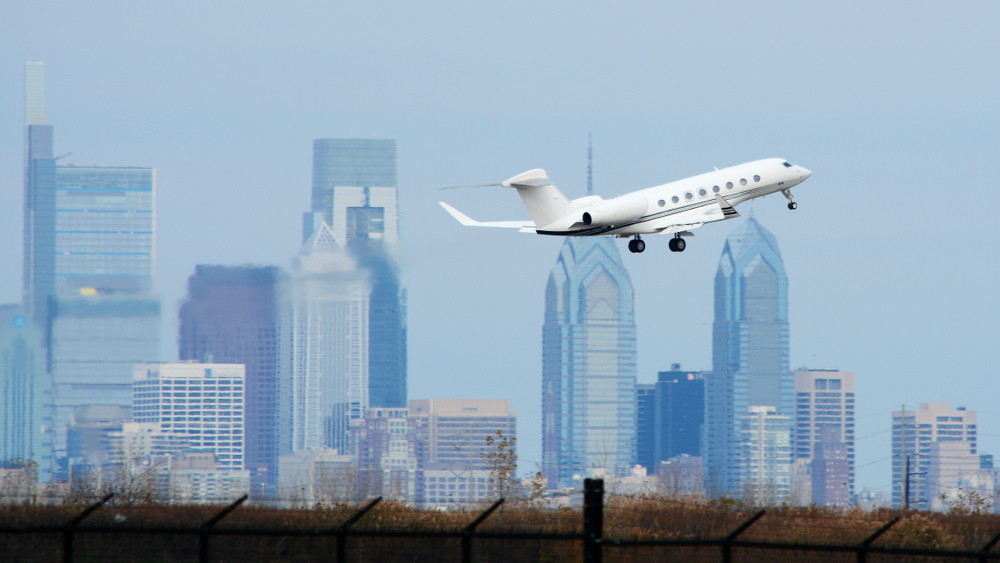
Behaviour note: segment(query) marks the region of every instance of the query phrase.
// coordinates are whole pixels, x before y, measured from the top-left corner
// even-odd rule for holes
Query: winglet
[[[719,194],[716,194],[715,196],[722,211],[725,219],[729,219],[739,217],[739,213]]]
[[[443,202],[438,202],[444,209],[464,226],[475,226],[479,222],[472,219],[451,206]]]

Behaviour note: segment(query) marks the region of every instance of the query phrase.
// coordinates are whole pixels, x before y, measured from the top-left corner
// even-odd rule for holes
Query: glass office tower
[[[754,406],[773,406],[778,415],[794,417],[794,375],[789,372],[789,329],[787,311],[787,279],[776,238],[751,217],[730,234],[725,245],[715,279],[715,321],[713,327],[713,371],[705,375],[705,422],[703,438],[706,473],[706,491],[712,495],[741,493],[741,470],[740,420]]]
[[[53,398],[51,380],[45,366],[44,334],[42,328],[28,318],[20,305],[1,305],[0,310],[0,463],[22,462],[33,461],[37,464],[39,482],[50,481],[54,462],[53,455],[52,433],[47,431],[53,424]]]
[[[305,214],[303,240],[308,239],[323,221],[328,225],[337,244],[351,252],[360,267],[368,271],[371,287],[368,329],[369,363],[369,397],[373,407],[406,407],[407,394],[406,361],[406,292],[402,286],[395,254],[398,250],[399,232],[396,157],[396,142],[392,140],[364,139],[315,139],[314,146],[312,204],[311,212]]]
[[[330,448],[346,453],[349,447],[350,420],[362,418],[369,405],[368,318],[369,283],[364,272],[358,269],[353,258],[337,245],[328,226],[323,222],[306,244],[293,264],[291,275],[282,283],[279,328],[281,345],[279,351],[280,378],[279,449],[281,455],[292,454],[300,450]]]
[[[602,467],[609,475],[624,474],[636,461],[636,336],[632,284],[613,240],[604,237],[566,239],[547,285],[545,319],[543,330],[543,473],[551,487],[566,487]]]
[[[251,471],[251,492],[255,498],[275,494],[277,485],[277,299],[278,267],[239,266],[235,267],[199,265],[188,281],[188,295],[180,310],[179,359],[232,364],[244,364],[246,368],[245,423],[246,429],[245,468]]]
[[[30,319],[45,329],[46,366],[54,384],[56,458],[67,458],[67,432],[75,409],[94,404],[131,407],[131,372],[133,363],[157,362],[159,354],[160,301],[154,296],[155,242],[155,170],[151,168],[58,166],[53,154],[52,128],[43,124],[43,74],[39,63],[29,63],[26,68],[26,131],[24,225],[24,306]]]

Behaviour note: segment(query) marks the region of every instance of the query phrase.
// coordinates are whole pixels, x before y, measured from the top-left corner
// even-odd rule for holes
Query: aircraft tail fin
[[[546,173],[543,169],[534,169],[518,175],[503,182],[502,186],[516,188],[536,227],[543,227],[567,216],[571,211],[571,203],[549,180]]]

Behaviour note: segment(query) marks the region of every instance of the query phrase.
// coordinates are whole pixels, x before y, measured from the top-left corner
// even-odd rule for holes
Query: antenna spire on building
[[[587,179],[587,195],[593,195],[592,172],[592,132],[588,132],[588,156]]]

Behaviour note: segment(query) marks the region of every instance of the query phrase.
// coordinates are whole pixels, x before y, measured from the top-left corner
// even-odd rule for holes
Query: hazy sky
[[[890,489],[889,432],[890,413],[902,403],[948,402],[980,411],[981,452],[1000,454],[1000,382],[996,350],[998,331],[997,170],[1000,141],[1000,2],[837,2],[808,7],[799,2],[598,3],[480,2],[30,2],[15,0],[0,5],[0,248],[0,302],[20,301],[22,248],[23,64],[29,58],[46,64],[46,122],[55,126],[55,154],[74,153],[62,163],[156,167],[158,288],[164,300],[164,360],[176,359],[176,308],[196,263],[288,265],[301,241],[301,215],[310,202],[312,140],[323,136],[397,139],[405,280],[409,290],[409,397],[509,398],[517,415],[523,469],[540,459],[540,377],[544,287],[562,240],[508,231],[462,228],[436,204],[442,198],[477,219],[528,219],[515,193],[501,188],[439,192],[440,186],[498,181],[538,166],[571,198],[585,195],[587,132],[594,132],[594,192],[606,197],[755,159],[780,156],[815,172],[795,193],[800,209],[789,212],[781,195],[753,202],[755,217],[778,238],[789,279],[792,365],[856,371],[858,380],[858,486]],[[725,237],[740,220],[699,229],[683,254],[669,253],[666,238],[648,236],[646,253],[633,256],[619,243],[635,287],[639,346],[639,382],[650,382],[673,361],[691,370],[711,368],[712,282]]]

